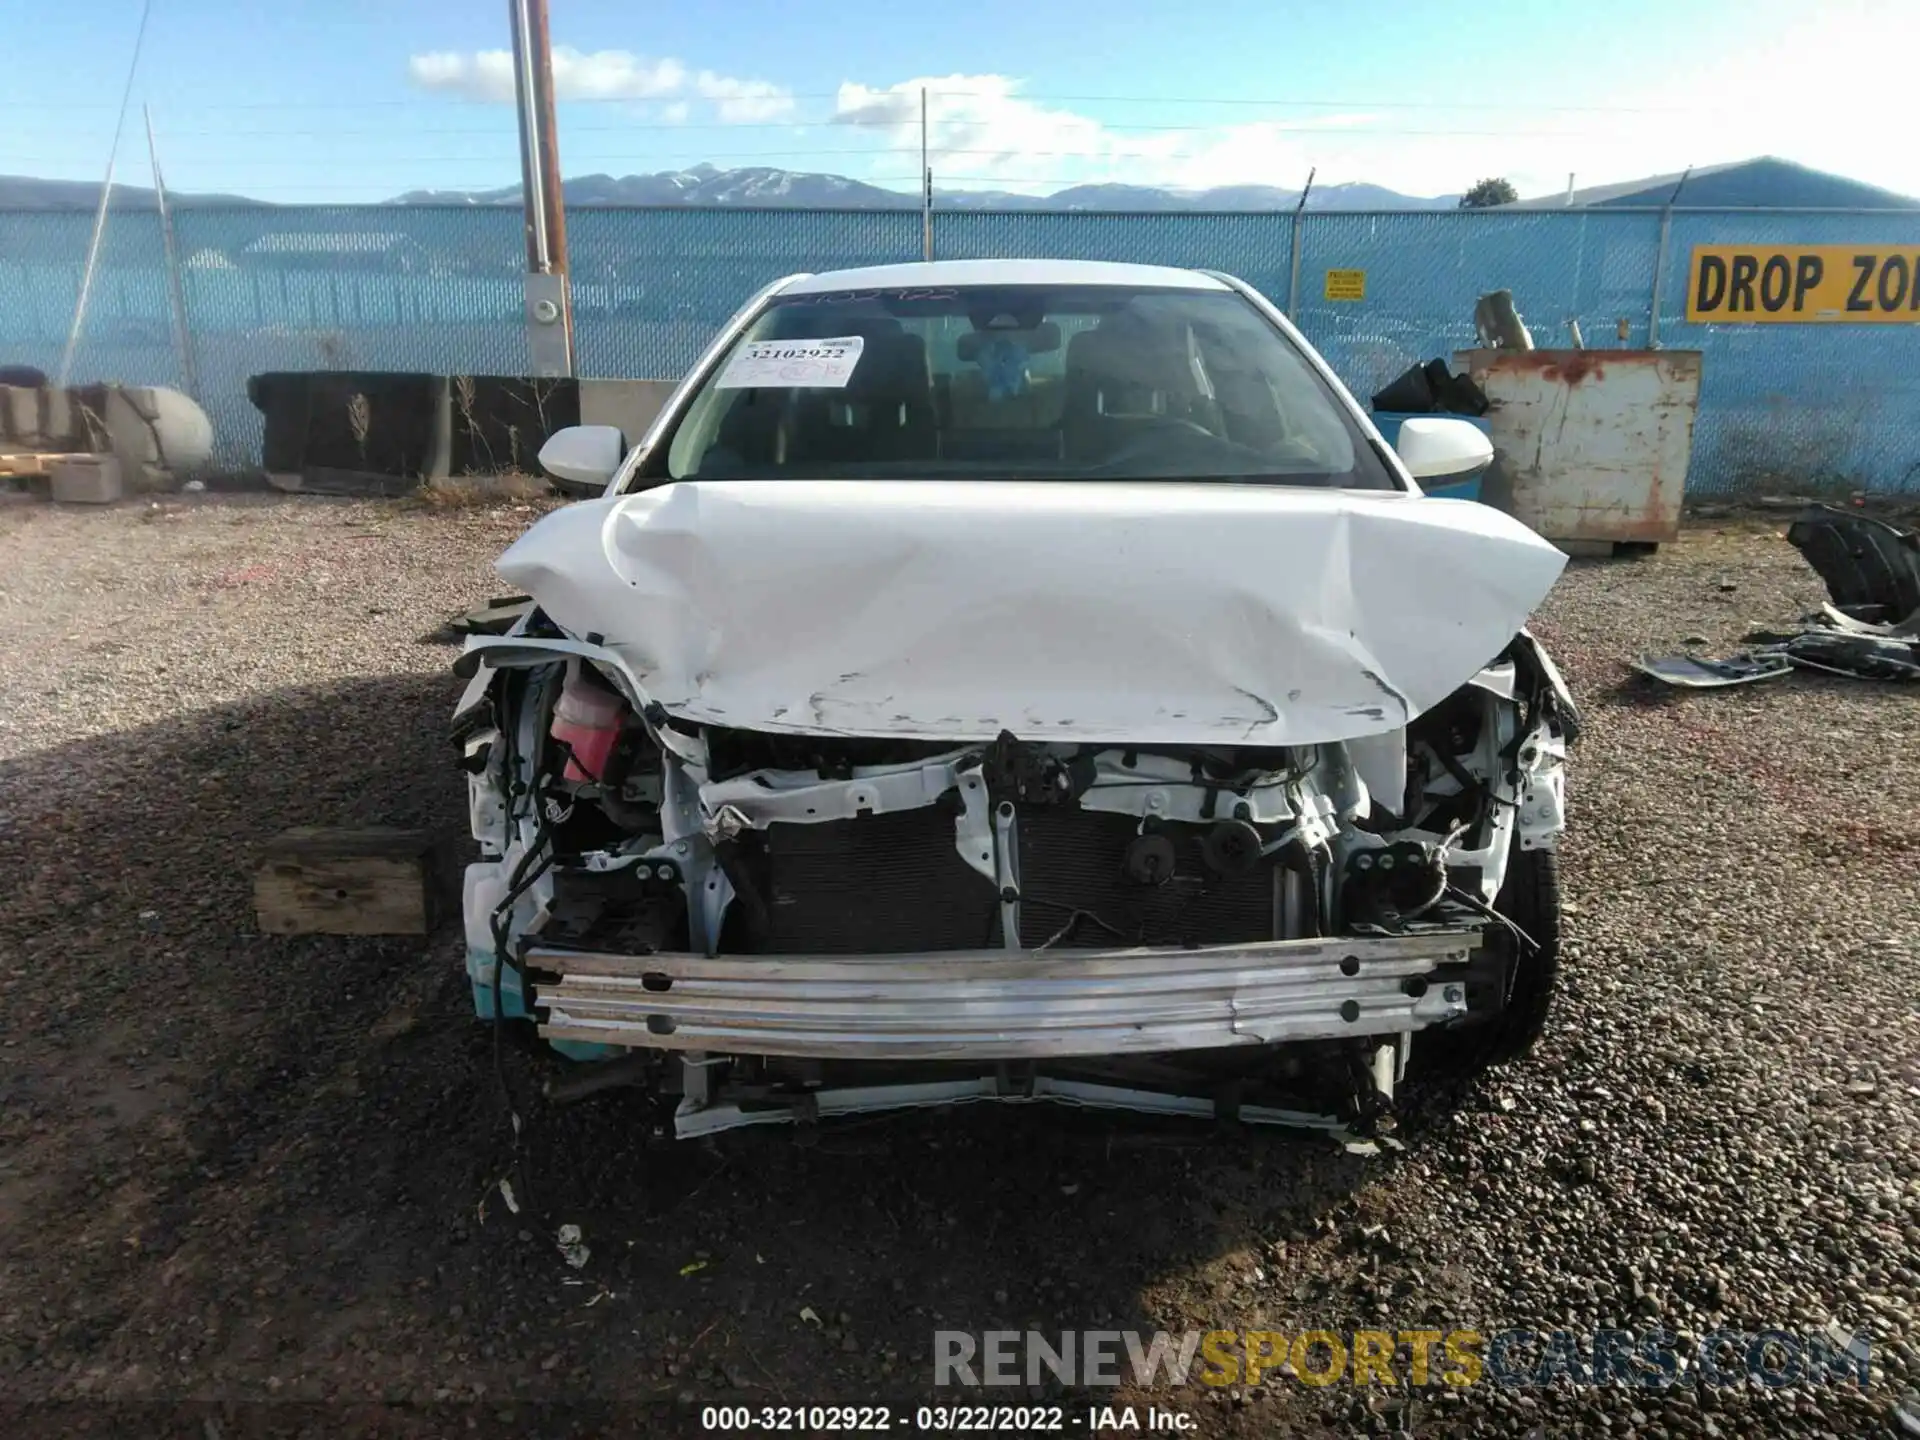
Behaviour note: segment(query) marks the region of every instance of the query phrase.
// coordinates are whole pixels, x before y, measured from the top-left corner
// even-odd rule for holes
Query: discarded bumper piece
[[[1858,679],[1900,681],[1920,679],[1920,643],[1909,639],[1813,629],[1784,640],[1751,648],[1719,660],[1693,656],[1643,657],[1631,663],[1632,668],[1664,685],[1690,689],[1714,689],[1775,679],[1800,669]]]
[[[1899,680],[1920,679],[1920,641],[1895,637],[1813,629],[1797,636],[1779,648],[1794,667],[1862,679]]]
[[[1900,681],[1920,680],[1920,536],[1875,519],[1816,504],[1803,513],[1788,530],[1787,538],[1825,581],[1833,602],[1807,618],[1798,631],[1749,635],[1750,647],[1718,661],[1694,656],[1640,657],[1631,667],[1664,685],[1694,689],[1720,688],[1777,678],[1796,668],[1860,679]]]
[[[1763,681],[1790,673],[1792,666],[1785,654],[1773,652],[1742,652],[1721,661],[1688,655],[1658,657],[1642,657],[1630,663],[1632,668],[1663,684],[1686,689],[1714,689]]]
[[[1824,505],[1812,505],[1788,529],[1787,538],[1825,582],[1835,607],[1854,620],[1897,626],[1920,618],[1920,535],[1882,520]]]

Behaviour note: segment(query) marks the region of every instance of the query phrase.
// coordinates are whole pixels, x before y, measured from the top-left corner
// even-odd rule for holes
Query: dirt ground
[[[1729,648],[1749,626],[1790,622],[1822,594],[1771,518],[1706,521],[1652,558],[1572,564],[1538,624],[1586,709],[1564,858],[1571,931],[1563,994],[1538,1053],[1490,1081],[1422,1101],[1397,1156],[1362,1161],[1308,1136],[1002,1108],[648,1147],[620,1094],[554,1110],[537,1099],[538,1067],[510,1054],[503,1070],[528,1119],[516,1168],[488,1030],[472,1020],[455,927],[427,942],[264,937],[254,929],[249,876],[263,842],[289,824],[462,824],[462,793],[443,730],[456,689],[439,623],[501,589],[487,562],[538,513],[255,497],[185,497],[94,512],[0,505],[0,870],[0,1297],[0,1422],[6,1434],[699,1434],[703,1405],[890,1404],[903,1431],[916,1404],[1029,1398],[932,1389],[935,1330],[1664,1329],[1840,1329],[1872,1338],[1869,1385],[1713,1386],[1687,1374],[1667,1389],[1309,1386],[1280,1373],[1255,1386],[1066,1394],[1066,1433],[1085,1433],[1088,1404],[1157,1407],[1205,1434],[1895,1434],[1896,1406],[1919,1384],[1920,1142],[1919,692],[1814,676],[1688,699],[1649,693],[1622,663],[1641,649]],[[591,1255],[572,1268],[554,1242],[561,1223],[579,1225]]]

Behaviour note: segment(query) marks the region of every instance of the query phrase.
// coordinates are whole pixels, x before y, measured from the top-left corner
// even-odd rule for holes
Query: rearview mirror
[[[1415,417],[1402,421],[1394,448],[1411,475],[1417,480],[1445,477],[1464,477],[1478,473],[1491,464],[1494,454],[1490,441],[1480,429],[1465,420],[1439,417]]]
[[[579,425],[556,431],[543,445],[538,456],[540,465],[551,475],[561,480],[589,486],[605,485],[618,469],[625,453],[625,437],[617,427],[602,425]]]

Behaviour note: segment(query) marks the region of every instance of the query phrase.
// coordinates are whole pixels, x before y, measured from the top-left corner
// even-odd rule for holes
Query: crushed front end
[[[561,1091],[635,1085],[661,1101],[661,1126],[686,1137],[743,1125],[976,1100],[1052,1102],[1321,1127],[1363,1146],[1391,1129],[1395,1088],[1426,1055],[1496,1055],[1532,1038],[1512,1033],[1557,939],[1509,905],[1515,867],[1548,861],[1563,821],[1563,763],[1578,720],[1553,664],[1523,630],[1492,663],[1402,727],[1317,743],[1114,743],[1010,733],[970,740],[739,727],[668,712],[624,653],[535,612],[514,636],[472,643],[457,727],[481,860],[465,876],[467,962],[479,1014],[533,1033],[575,1063]]]

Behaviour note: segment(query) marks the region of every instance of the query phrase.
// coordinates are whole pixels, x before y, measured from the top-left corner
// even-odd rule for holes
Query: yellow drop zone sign
[[[1702,245],[1693,248],[1687,298],[1687,321],[1697,323],[1920,323],[1920,246],[1823,245],[1764,247],[1737,245]]]

